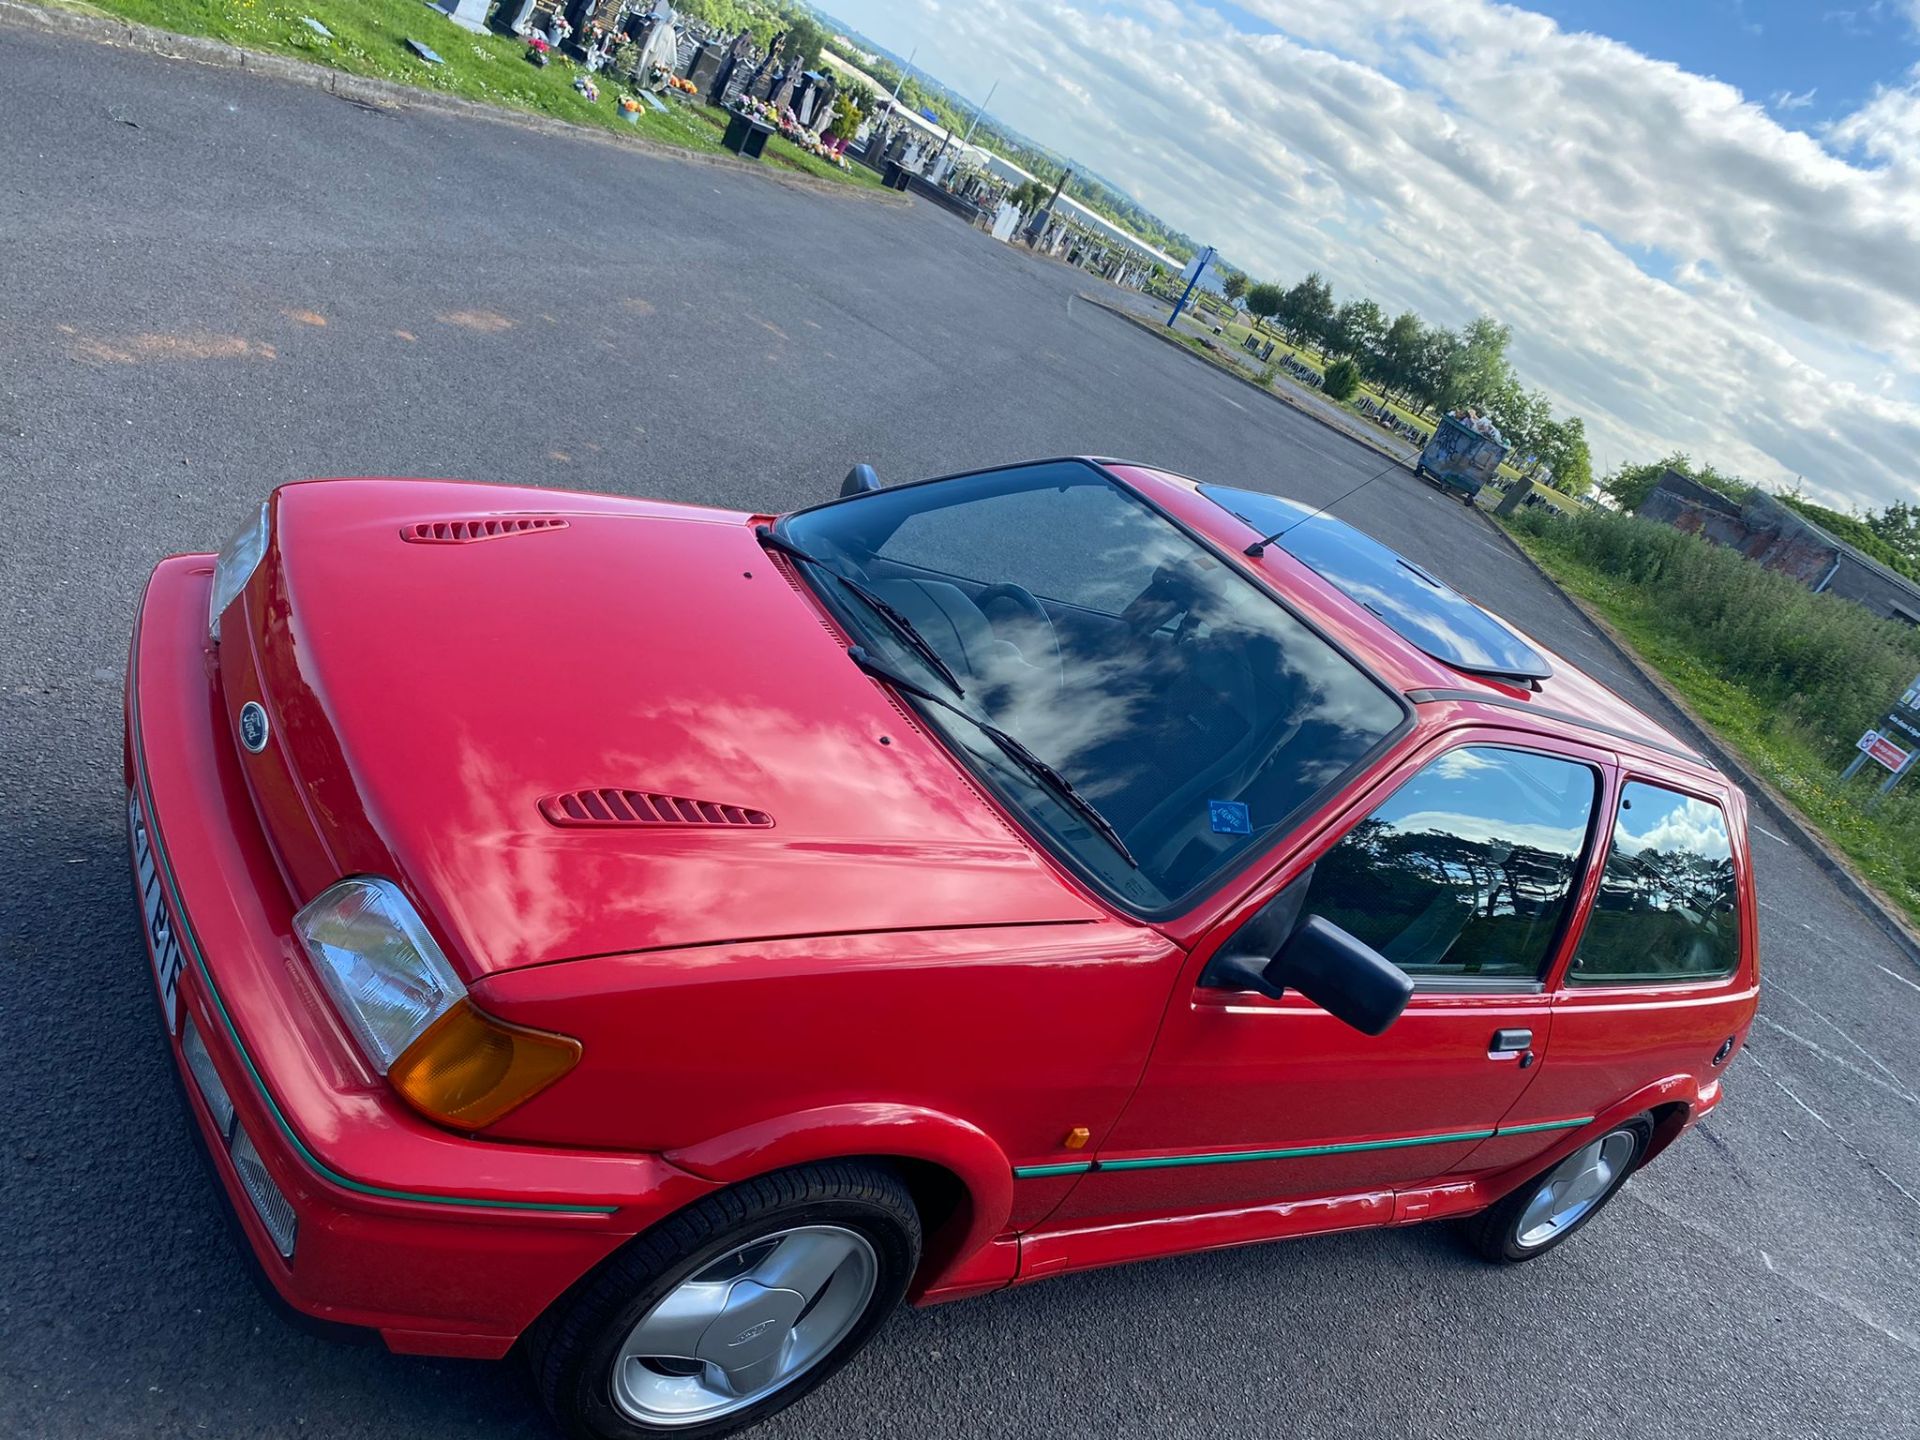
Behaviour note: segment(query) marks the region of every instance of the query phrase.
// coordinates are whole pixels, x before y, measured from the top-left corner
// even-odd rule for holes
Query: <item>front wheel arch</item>
[[[892,1165],[915,1192],[916,1203],[951,1207],[941,1228],[951,1234],[951,1243],[937,1247],[950,1262],[978,1252],[1007,1227],[1014,1202],[1012,1163],[996,1141],[970,1122],[922,1107],[882,1102],[870,1102],[827,1107],[773,1118],[664,1154],[665,1160],[706,1180],[731,1185],[804,1164],[860,1160]]]
[[[521,1348],[544,1404],[573,1440],[633,1440],[663,1434],[711,1440],[748,1426],[808,1393],[866,1344],[907,1292],[922,1251],[922,1229],[916,1203],[899,1171],[884,1162],[853,1156],[781,1168],[710,1192],[632,1237],[556,1299],[523,1336]],[[877,1287],[850,1328],[787,1379],[734,1409],[682,1420],[639,1416],[623,1407],[621,1337],[636,1317],[644,1321],[674,1288],[702,1280],[701,1268],[742,1240],[807,1233],[808,1227],[865,1232]],[[708,1356],[704,1339],[698,1351],[666,1350],[648,1353]],[[764,1324],[745,1331],[736,1345],[757,1336]]]

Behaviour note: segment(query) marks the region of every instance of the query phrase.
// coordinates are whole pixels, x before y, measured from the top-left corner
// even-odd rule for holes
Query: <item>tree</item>
[[[1509,445],[1510,462],[1530,473],[1548,462],[1542,452],[1553,419],[1550,404],[1542,391],[1526,391],[1516,383],[1486,408]]]
[[[1920,508],[1898,500],[1880,513],[1869,513],[1863,517],[1865,523],[1877,536],[1894,550],[1912,561],[1920,562]]]
[[[1550,469],[1551,477],[1547,482],[1553,489],[1577,498],[1587,492],[1593,485],[1590,453],[1581,417],[1574,416],[1561,420],[1549,420],[1537,435],[1534,451],[1540,462]]]
[[[1744,498],[1754,487],[1736,477],[1721,474],[1709,464],[1696,465],[1685,452],[1675,452],[1660,460],[1634,465],[1623,464],[1600,482],[1600,488],[1624,510],[1636,512],[1666,471],[1673,470],[1736,501]]]
[[[1333,400],[1343,402],[1357,392],[1360,382],[1359,367],[1351,357],[1342,357],[1326,367],[1322,385],[1323,393]]]
[[[1033,179],[1024,182],[1012,190],[1009,195],[1009,201],[1024,212],[1031,212],[1044,205],[1052,194],[1052,187],[1041,180]]]
[[[810,18],[800,17],[793,20],[788,29],[782,53],[783,59],[789,64],[798,62],[805,71],[819,68],[822,48],[827,37],[823,29]]]
[[[1251,284],[1249,277],[1242,271],[1226,270],[1222,283],[1222,290],[1227,300],[1237,305],[1244,299],[1248,292]]]
[[[784,28],[782,17],[776,13],[742,3],[738,0],[677,0],[675,8],[686,17],[703,23],[715,30],[731,35],[743,29],[748,31],[756,45],[764,49],[769,46],[777,33]]]
[[[1286,292],[1276,321],[1292,344],[1324,348],[1335,311],[1330,287],[1318,271],[1312,272]]]
[[[1276,284],[1262,282],[1249,287],[1245,297],[1245,305],[1248,311],[1258,319],[1272,321],[1279,315],[1284,303],[1284,294]]]
[[[1506,353],[1511,341],[1511,329],[1488,315],[1480,315],[1460,333],[1458,349],[1451,358],[1439,403],[1449,409],[1464,405],[1480,409],[1493,409],[1502,398],[1518,387]]]
[[[842,92],[835,96],[833,104],[833,118],[827,130],[829,138],[837,140],[850,140],[858,131],[864,119],[863,113],[848,93]]]
[[[1424,328],[1418,316],[1410,312],[1402,312],[1387,328],[1378,348],[1378,354],[1370,374],[1389,396],[1398,394],[1404,397],[1412,393],[1424,348]]]
[[[1443,410],[1451,406],[1461,359],[1462,343],[1457,333],[1443,327],[1423,328],[1409,391],[1410,396],[1421,411]]]
[[[1387,332],[1387,323],[1378,305],[1369,299],[1347,301],[1333,315],[1328,341],[1331,352],[1336,355],[1353,358],[1363,366],[1374,359]]]

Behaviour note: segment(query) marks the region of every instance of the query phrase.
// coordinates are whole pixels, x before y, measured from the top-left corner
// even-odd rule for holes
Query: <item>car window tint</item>
[[[1630,983],[1715,978],[1731,974],[1737,963],[1740,938],[1733,863],[1725,815],[1718,805],[1638,781],[1624,786],[1600,889],[1568,977],[1574,983]]]
[[[1013,583],[1039,596],[1116,616],[1147,587],[1167,551],[1166,523],[1143,507],[1118,506],[1099,488],[1081,485],[1000,494],[945,508],[924,510],[903,520],[882,551],[887,560],[981,583]]]
[[[1572,894],[1597,792],[1597,773],[1587,765],[1542,755],[1486,746],[1450,751],[1424,768],[1329,851],[1314,869],[1305,908],[1348,931],[1413,976],[1534,977],[1540,972]]]

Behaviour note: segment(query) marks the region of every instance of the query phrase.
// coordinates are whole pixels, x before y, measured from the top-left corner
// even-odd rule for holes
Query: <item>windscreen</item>
[[[923,718],[1049,845],[1133,908],[1149,913],[1174,905],[1271,839],[1402,724],[1401,701],[1263,589],[1097,466],[1066,460],[988,472],[866,495],[787,518],[779,533],[879,599],[932,647],[954,677],[951,686],[868,600],[806,566],[800,567],[867,651],[956,709],[918,702]],[[990,737],[985,727],[996,727],[1053,770],[1086,804],[1079,806]]]

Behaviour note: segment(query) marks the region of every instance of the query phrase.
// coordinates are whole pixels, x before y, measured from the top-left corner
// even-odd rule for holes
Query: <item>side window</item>
[[[1587,764],[1500,748],[1471,747],[1452,751],[1429,764],[1326,854],[1314,870],[1304,909],[1344,928],[1413,976],[1537,978],[1573,893],[1598,789],[1598,773]]]
[[[1574,983],[1639,983],[1723,977],[1737,965],[1740,937],[1733,863],[1725,815],[1718,805],[1641,782],[1625,784],[1599,893],[1567,978]]]

